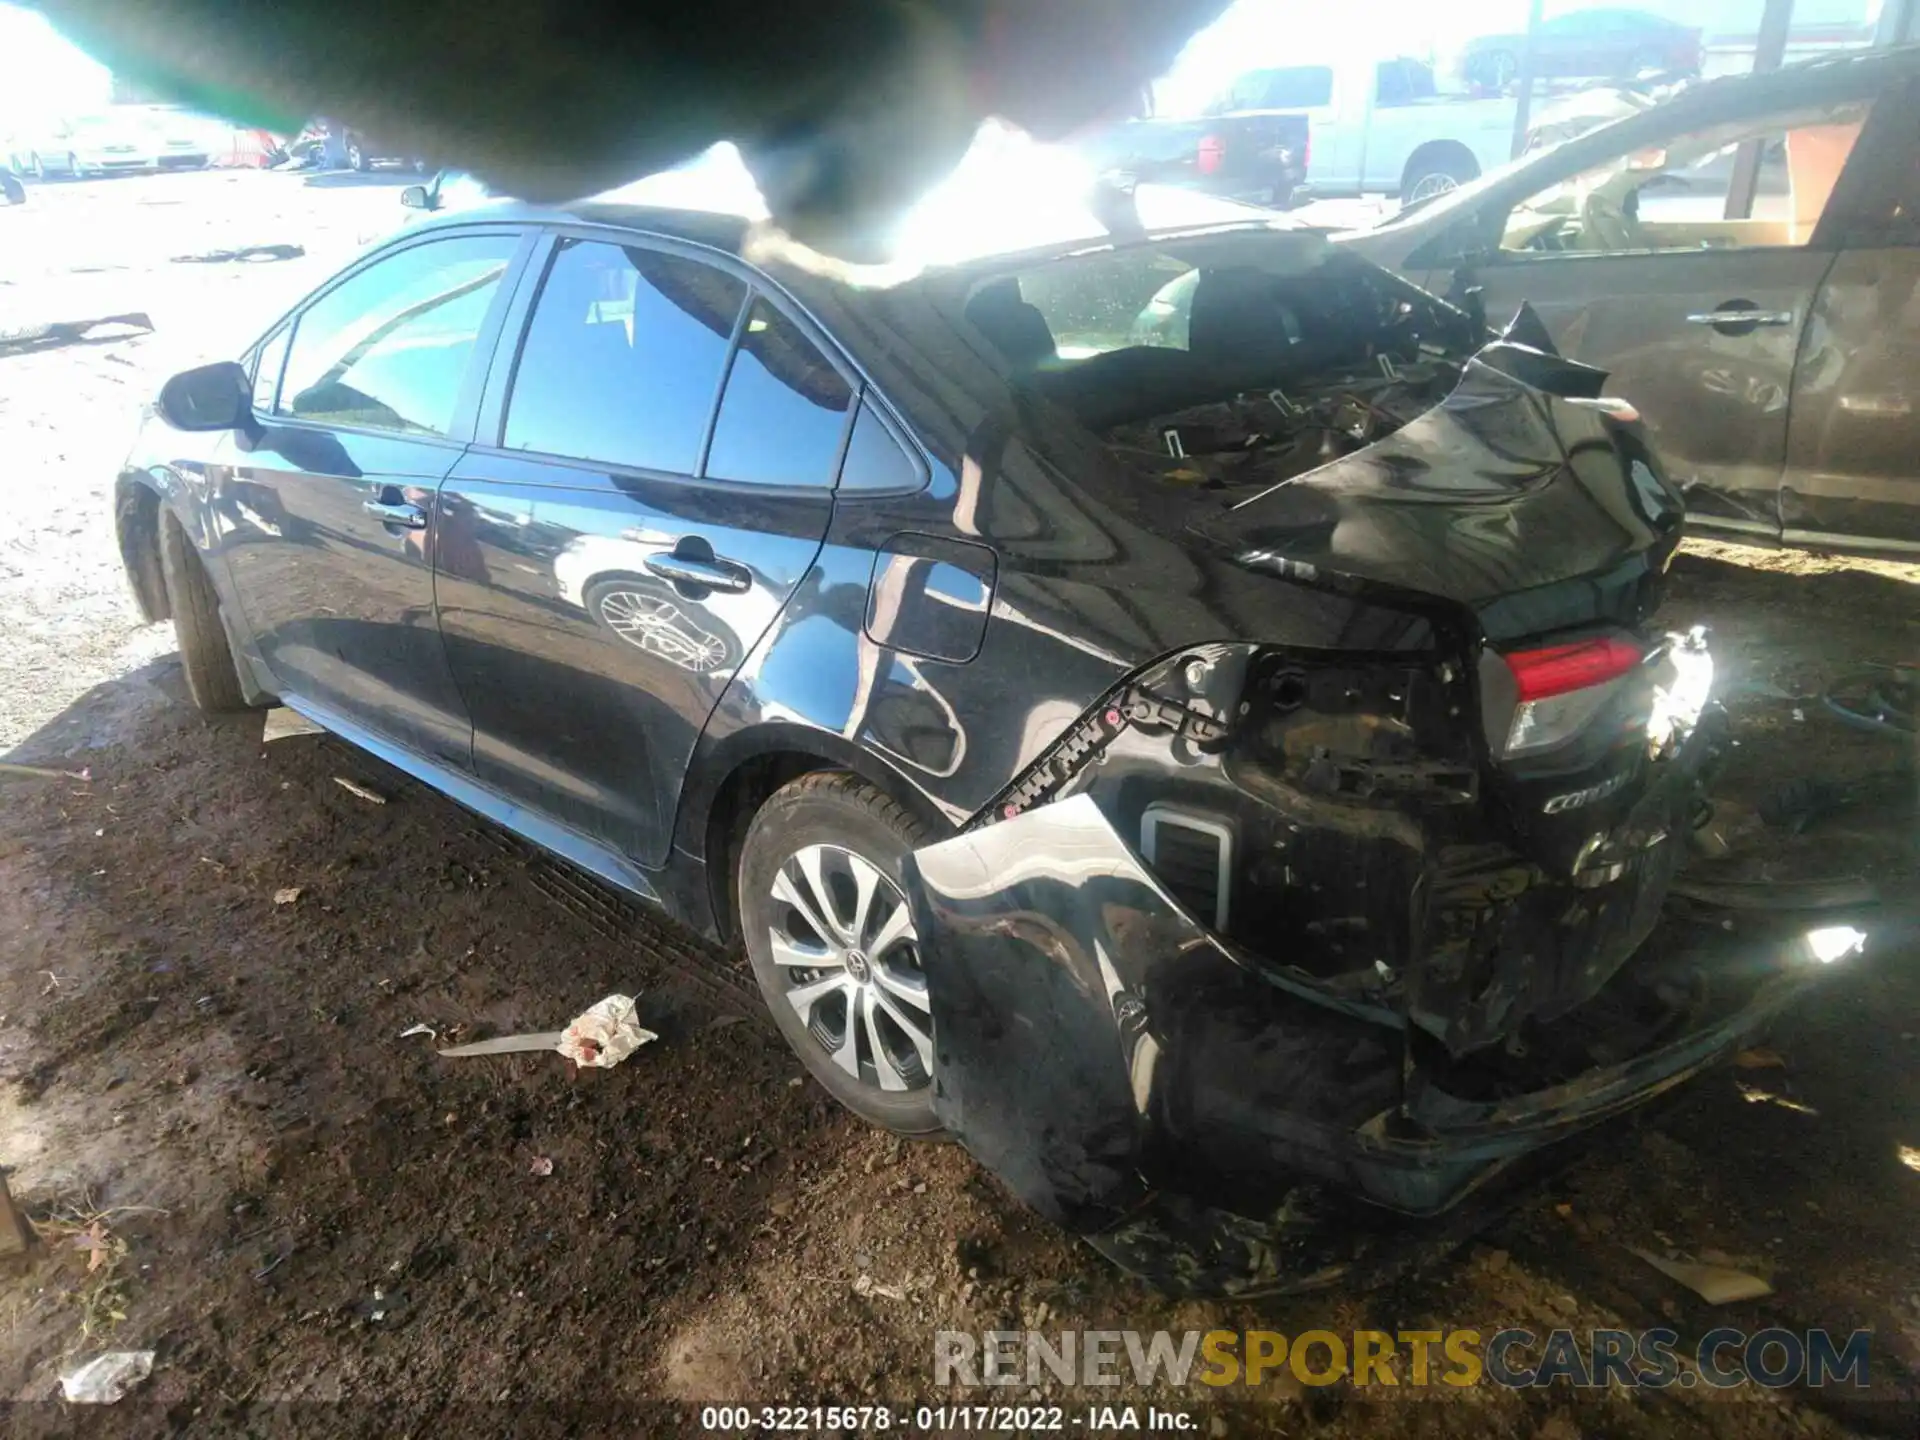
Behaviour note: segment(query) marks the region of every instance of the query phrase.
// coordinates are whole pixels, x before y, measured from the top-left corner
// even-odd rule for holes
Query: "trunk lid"
[[[1242,568],[1332,588],[1380,588],[1463,612],[1480,636],[1496,647],[1601,625],[1638,626],[1658,603],[1661,576],[1679,539],[1684,505],[1619,409],[1597,400],[1599,373],[1502,340],[1478,353],[1446,400],[1379,442],[1192,521],[1192,534]]]

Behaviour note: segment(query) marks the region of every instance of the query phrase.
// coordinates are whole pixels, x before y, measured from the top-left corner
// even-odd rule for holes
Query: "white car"
[[[56,175],[73,178],[152,169],[156,163],[153,142],[142,126],[114,116],[88,116],[58,121],[13,152],[14,168],[38,179]]]
[[[206,168],[212,160],[212,133],[215,123],[187,111],[157,106],[144,117],[144,141],[154,168],[161,170]]]

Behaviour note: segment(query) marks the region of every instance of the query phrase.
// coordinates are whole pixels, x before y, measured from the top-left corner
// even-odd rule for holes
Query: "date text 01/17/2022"
[[[1191,1413],[1149,1406],[1103,1405],[1071,1410],[1059,1405],[1033,1405],[922,1405],[910,1410],[881,1405],[837,1406],[706,1406],[700,1413],[701,1428],[711,1431],[758,1432],[812,1432],[820,1429],[882,1432],[897,1429],[946,1433],[957,1431],[996,1433],[1148,1431],[1166,1433],[1198,1432],[1204,1423]]]

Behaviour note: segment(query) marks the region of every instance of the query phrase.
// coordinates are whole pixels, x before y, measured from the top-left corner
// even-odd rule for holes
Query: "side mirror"
[[[427,187],[418,183],[404,187],[399,197],[401,205],[406,208],[422,210],[433,210],[435,206]]]
[[[200,432],[238,429],[251,425],[251,386],[245,369],[235,362],[223,361],[178,373],[163,385],[156,410],[169,425],[184,431]]]

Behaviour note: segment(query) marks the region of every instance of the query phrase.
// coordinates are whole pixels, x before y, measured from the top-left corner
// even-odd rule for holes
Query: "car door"
[[[525,238],[514,230],[492,229],[436,235],[382,251],[310,301],[259,350],[255,433],[237,435],[215,508],[229,527],[224,552],[241,608],[282,696],[444,763],[468,764],[471,730],[438,633],[433,604],[432,552],[441,539],[435,522],[434,491],[462,451],[485,370],[474,358],[487,356],[512,287],[506,283]]]
[[[587,231],[555,238],[516,353],[496,361],[482,434],[441,489],[438,589],[442,635],[472,717],[475,776],[514,801],[650,868],[664,861],[682,781],[697,737],[730,678],[811,568],[825,533],[855,390],[798,317],[725,258],[669,242]]]
[[[1811,312],[1796,371],[1787,461],[1779,499],[1783,537],[1789,541],[1910,556],[1920,552],[1920,309],[1920,168],[1920,83],[1906,85],[1877,109],[1847,165],[1833,200],[1837,255]],[[1798,160],[1804,167],[1826,159],[1811,146]]]
[[[1810,309],[1834,259],[1831,228],[1822,226],[1836,178],[1872,106],[1865,100],[1809,106],[1640,140],[1631,153],[1615,155],[1478,218],[1487,247],[1470,273],[1496,326],[1530,302],[1565,355],[1609,370],[1609,388],[1639,408],[1698,525],[1771,539],[1780,536],[1779,485],[1786,454],[1796,358]],[[1735,159],[1742,141],[1756,141],[1762,155],[1755,194],[1743,201],[1734,182]],[[1826,157],[1818,173],[1787,158],[1817,151]]]

